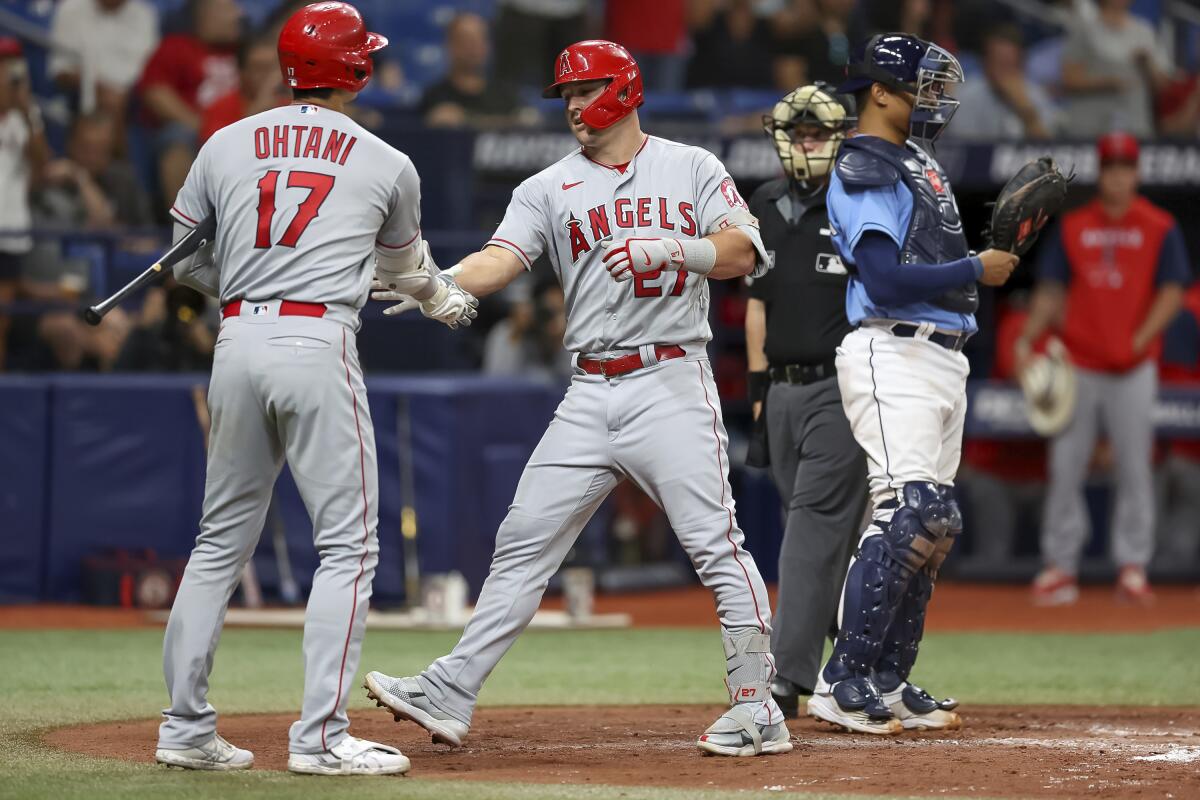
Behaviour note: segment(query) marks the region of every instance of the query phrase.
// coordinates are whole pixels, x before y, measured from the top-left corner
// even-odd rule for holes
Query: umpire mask
[[[772,140],[785,172],[792,179],[806,183],[821,180],[831,172],[840,145],[854,121],[845,108],[836,98],[833,89],[826,84],[820,82],[798,88],[785,96],[775,105],[771,114],[763,116],[763,129]]]

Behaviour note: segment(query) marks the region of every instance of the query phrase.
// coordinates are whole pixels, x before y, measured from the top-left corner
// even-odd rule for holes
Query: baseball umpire
[[[828,180],[838,149],[853,121],[827,84],[803,86],[786,95],[762,121],[783,165],[785,175],[760,187],[750,200],[751,213],[757,217],[774,268],[751,283],[746,320],[747,353],[756,438],[763,446],[755,465],[769,466],[786,511],[785,533],[779,559],[779,588],[771,644],[778,671],[771,690],[786,716],[798,716],[799,694],[811,695],[821,663],[825,637],[835,622],[844,577],[862,522],[868,497],[864,454],[855,441],[844,412],[835,369],[835,350],[851,328],[844,309],[848,274],[833,245],[825,203]]]
[[[969,364],[960,350],[976,329],[977,281],[993,287],[1005,283],[1019,259],[1011,253],[993,249],[971,255],[949,181],[930,150],[957,107],[949,89],[964,78],[958,61],[944,49],[907,34],[876,35],[857,50],[841,90],[855,93],[859,134],[843,143],[826,197],[834,244],[853,275],[847,288],[847,316],[855,328],[839,346],[836,366],[844,407],[856,440],[867,453],[873,512],[847,574],[837,644],[807,705],[808,714],[858,732],[892,734],[907,728],[953,728],[960,724],[951,701],[938,701],[908,681],[923,633],[925,614],[938,570],[963,526],[952,490],[960,459]]]

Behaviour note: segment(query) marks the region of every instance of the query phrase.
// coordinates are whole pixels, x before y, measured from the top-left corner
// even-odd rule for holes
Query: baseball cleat
[[[1071,605],[1078,601],[1079,593],[1078,584],[1075,576],[1055,567],[1048,567],[1040,572],[1033,581],[1031,589],[1033,605],[1041,607],[1049,607]]]
[[[289,753],[288,770],[293,773],[336,776],[357,775],[381,775],[404,774],[410,769],[410,761],[396,748],[347,735],[343,740],[325,752],[313,754]]]
[[[902,682],[894,689],[883,693],[882,698],[905,730],[956,730],[962,727],[961,717],[954,710],[959,703],[952,698],[938,701],[923,689],[907,682]]]
[[[156,761],[165,765],[197,770],[226,771],[248,769],[253,766],[254,757],[252,752],[236,747],[225,740],[218,734],[214,734],[213,738],[204,744],[190,748],[180,749],[157,748],[156,753]]]
[[[790,734],[783,719],[774,724],[762,725],[754,721],[755,711],[761,705],[757,703],[745,703],[733,706],[699,737],[696,745],[707,754],[731,756],[752,756],[787,753],[793,749],[790,739]]]
[[[1128,565],[1121,568],[1118,577],[1116,591],[1116,598],[1119,603],[1147,607],[1152,606],[1155,601],[1155,596],[1147,579],[1144,568]]]
[[[903,727],[880,697],[878,690],[867,677],[854,677],[842,680],[830,685],[822,677],[807,704],[807,714],[819,721],[824,721],[852,732],[882,735],[894,735],[902,732]]]
[[[797,719],[799,715],[799,701],[800,695],[811,695],[810,691],[793,683],[787,679],[776,676],[771,685],[772,696],[786,719]]]
[[[365,677],[364,686],[369,697],[392,712],[396,721],[409,720],[418,724],[430,732],[435,743],[442,743],[455,747],[461,746],[469,730],[469,726],[436,707],[424,693],[415,677],[392,678],[379,672],[370,672]]]

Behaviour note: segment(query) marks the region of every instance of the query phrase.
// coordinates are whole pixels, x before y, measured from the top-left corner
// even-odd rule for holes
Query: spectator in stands
[[[984,35],[982,45],[983,79],[968,80],[959,90],[960,110],[955,117],[955,125],[949,129],[948,135],[973,140],[1002,140],[1045,139],[1054,135],[1056,112],[1050,99],[1040,88],[1027,80],[1024,71],[1023,39],[1020,30],[1011,24],[988,28]]]
[[[866,5],[869,29],[873,33],[883,33],[897,31],[902,31],[925,37],[929,35],[928,27],[933,9],[931,0],[870,0]]]
[[[173,201],[186,176],[195,154],[203,110],[218,98],[238,88],[236,49],[240,34],[242,11],[236,0],[191,0],[194,32],[168,35],[163,39],[145,67],[139,85],[139,91],[146,110],[145,122],[153,129],[163,204],[168,205]]]
[[[481,128],[510,125],[521,120],[536,121],[536,113],[521,109],[517,95],[512,88],[489,80],[487,73],[491,47],[487,21],[474,13],[462,13],[453,17],[446,27],[445,48],[449,68],[442,79],[427,88],[420,101],[419,110],[426,124],[436,127],[468,127]]]
[[[836,86],[844,78],[852,44],[865,40],[867,34],[857,15],[856,0],[815,0],[816,25],[798,34],[780,36],[780,27],[776,26],[778,40],[776,44],[775,81],[777,88],[786,89],[817,81],[824,81]],[[910,30],[902,27],[894,27],[887,30]],[[802,65],[802,71],[797,71],[798,65]]]
[[[1065,96],[1071,134],[1077,136],[1098,136],[1113,130],[1124,130],[1136,137],[1151,137],[1155,131],[1152,99],[1155,93],[1166,86],[1171,68],[1166,54],[1157,44],[1154,32],[1149,24],[1128,11],[1132,0],[1097,0],[1098,14],[1093,18],[1078,17],[1069,33],[1064,49],[1061,87]]]
[[[21,277],[24,257],[31,250],[33,242],[29,232],[32,222],[29,192],[49,157],[50,151],[44,133],[39,109],[32,95],[27,68],[19,41],[4,36],[0,41],[0,370],[4,369],[7,350],[7,337],[11,322],[7,306],[15,300]]]
[[[775,44],[770,23],[767,19],[757,15],[753,0],[730,0],[722,7],[711,0],[692,3],[689,21],[692,30],[693,50],[687,69],[686,84],[688,88],[768,88],[774,84],[772,57]]]
[[[37,340],[29,350],[22,353],[20,368],[24,371],[63,371],[106,372],[111,370],[131,327],[130,318],[121,308],[109,312],[99,326],[91,327],[84,323],[74,311],[49,311],[38,318],[36,326]]]
[[[587,38],[587,0],[498,0],[494,34],[496,49],[495,80],[507,86],[540,88],[550,82],[553,76],[549,74],[547,68],[564,48],[572,43]]]
[[[126,339],[114,366],[116,371],[155,371],[159,372],[202,371],[211,369],[216,335],[205,319],[206,301],[203,295],[185,286],[174,285],[169,288],[155,287],[148,290],[137,323]]]
[[[683,89],[686,70],[687,17],[685,0],[658,0],[650,4],[641,0],[608,0],[605,4],[605,38],[620,43],[630,51],[641,69],[646,89],[652,93],[675,92]]]
[[[80,109],[86,112],[96,109],[103,110],[119,121],[124,121],[130,91],[140,75],[147,60],[159,42],[159,26],[156,8],[145,0],[62,0],[55,10],[51,25],[51,38],[54,49],[49,62],[49,72],[59,87],[78,96]]]
[[[238,88],[227,93],[214,101],[202,111],[198,143],[202,144],[218,130],[244,118],[290,102],[290,94],[284,84],[279,66],[276,41],[265,38],[254,38],[245,40],[238,49],[237,60],[239,75]]]
[[[1101,425],[1114,452],[1116,501],[1112,522],[1113,555],[1119,566],[1118,595],[1123,600],[1145,604],[1154,600],[1144,572],[1154,548],[1154,495],[1152,483],[1153,410],[1157,392],[1156,360],[1161,332],[1181,309],[1185,288],[1193,280],[1181,228],[1170,214],[1138,194],[1138,142],[1126,133],[1103,136],[1098,145],[1100,167],[1097,197],[1088,204],[1065,215],[1041,248],[1036,292],[1025,328],[1015,347],[1018,374],[1028,365],[1034,343],[1055,320],[1063,319],[1061,337],[1077,370],[1077,399],[1072,422],[1051,441],[1049,485],[1042,528],[1042,555],[1047,565],[1033,585],[1034,601],[1048,605],[1073,602],[1077,596],[1076,571],[1089,528],[1082,487]]]
[[[55,224],[91,229],[112,229],[124,226],[150,226],[153,222],[149,199],[130,166],[117,158],[117,126],[107,112],[95,111],[76,118],[71,127],[66,157],[52,161],[46,166],[44,182],[37,194],[37,207],[39,218]]]
[[[570,354],[563,347],[566,317],[564,296],[557,280],[545,280],[534,287],[532,297],[518,285],[514,288],[508,316],[499,322],[489,331],[484,349],[483,370],[486,374],[528,377],[555,385],[565,386],[570,380],[572,370]]]
[[[1162,135],[1168,137],[1194,140],[1200,137],[1200,74],[1191,74],[1170,82],[1158,97],[1159,130]]]

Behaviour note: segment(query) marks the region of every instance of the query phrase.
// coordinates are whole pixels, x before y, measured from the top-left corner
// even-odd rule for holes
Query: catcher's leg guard
[[[698,740],[697,746],[708,754],[746,756],[791,752],[790,736],[782,715],[771,696],[770,688],[775,670],[770,651],[770,637],[766,634],[747,632],[733,637],[726,635],[723,640],[727,669],[727,684],[732,707],[714,722]]]
[[[826,667],[825,680],[833,684],[834,674],[828,672],[833,662],[842,662],[854,676],[869,677],[883,653],[883,642],[913,576],[932,559],[940,544],[956,528],[961,529],[961,518],[955,505],[942,494],[936,484],[910,481],[903,489],[903,505],[895,511],[890,521],[881,527],[880,533],[867,536],[860,545],[859,551],[848,573],[843,600],[841,626],[833,657]]]
[[[922,689],[907,682],[916,660],[925,622],[926,612],[938,571],[962,529],[961,516],[950,486],[938,486],[938,492],[950,510],[948,534],[939,540],[928,563],[910,580],[894,619],[884,639],[882,653],[874,675],[875,683],[882,693],[884,701],[906,728],[925,728],[932,729],[957,728],[960,722],[957,714],[951,713],[958,703],[951,698],[938,701]]]

